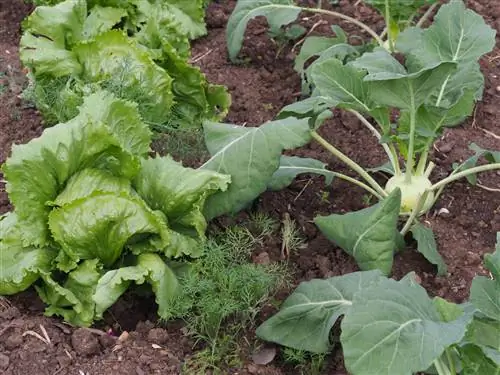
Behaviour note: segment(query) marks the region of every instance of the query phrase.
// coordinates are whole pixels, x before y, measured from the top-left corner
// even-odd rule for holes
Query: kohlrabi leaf
[[[306,38],[303,43],[299,53],[295,59],[294,68],[303,77],[305,66],[309,59],[321,55],[325,51],[333,46],[341,44],[348,44],[347,36],[341,28],[337,26],[333,26],[332,28],[336,35],[335,37],[311,36]]]
[[[366,73],[352,66],[343,64],[340,60],[334,59],[329,59],[314,65],[311,72],[312,81],[317,91],[323,96],[330,98],[331,101],[339,103],[336,106],[347,109],[353,109],[365,113],[370,111],[370,95],[368,86],[363,80]]]
[[[451,345],[459,342],[464,335],[466,326],[461,318],[450,322],[443,322],[433,302],[428,296],[424,288],[418,285],[413,285],[388,279],[382,279],[379,283],[364,289],[354,295],[353,304],[348,314],[344,318],[341,325],[342,332],[341,339],[346,367],[349,372],[358,375],[388,374],[409,375],[428,369],[434,361]]]
[[[363,270],[380,269],[386,276],[391,272],[396,244],[397,225],[401,200],[401,193],[399,189],[395,189],[392,193],[381,202],[371,207],[362,210],[341,215],[334,214],[326,217],[317,216],[314,221],[325,236],[355,258],[359,266]]]
[[[459,348],[461,358],[461,362],[463,370],[461,374],[466,375],[500,375],[500,364],[495,362],[490,358],[484,352],[481,348],[475,345],[471,344],[467,344]]]
[[[467,9],[463,1],[459,0],[453,0],[440,8],[431,26],[426,29],[411,28],[402,33],[399,38],[396,46],[398,50],[410,56],[408,63],[411,66],[419,65],[413,69],[419,70],[425,67],[433,67],[443,62],[463,63],[477,61],[479,57],[491,51],[495,44],[495,30],[488,26],[482,17],[472,10]]]
[[[500,363],[500,321],[486,318],[481,318],[476,316],[468,326],[466,336],[464,339],[464,343],[471,343],[480,347],[484,348],[488,348],[498,353],[497,356],[493,355],[491,359]],[[489,357],[491,352],[487,349],[485,351]]]
[[[91,9],[87,17],[84,22],[83,27],[82,35],[85,40],[93,38],[100,34],[110,30],[117,24],[121,21],[121,19],[127,15],[126,10],[119,8],[106,7],[102,7],[97,5]]]
[[[330,185],[334,177],[334,174],[326,169],[327,164],[315,159],[298,157],[282,156],[280,162],[279,168],[274,173],[271,180],[268,184],[268,189],[276,191],[281,190],[286,187],[289,186],[296,177],[301,174],[315,174],[325,176],[325,184]]]
[[[392,176],[395,174],[393,164],[389,161],[379,166],[371,168],[367,168],[367,171],[372,173],[381,172],[388,174]]]
[[[300,119],[288,118],[282,120],[272,121],[255,128],[238,126],[226,124],[208,123],[204,125],[206,145],[212,157],[200,168],[214,171],[231,176],[231,183],[227,191],[216,193],[207,199],[204,212],[208,220],[226,213],[235,213],[244,208],[267,189],[268,184],[274,173],[278,168],[283,150],[299,147],[310,141],[311,137],[308,119]]]
[[[82,262],[78,267],[68,274],[66,279],[62,285],[61,285],[48,274],[42,276],[44,283],[42,286],[36,286],[37,291],[41,299],[48,305],[44,313],[49,316],[56,315],[62,316],[66,322],[79,326],[90,326],[94,320],[95,316],[95,305],[92,299],[98,281],[101,276],[101,265],[97,259],[93,259]]]
[[[135,237],[145,237],[142,241],[150,244],[153,249],[161,250],[169,244],[169,232],[166,221],[162,213],[150,209],[140,198],[118,193],[110,194],[98,193],[83,199],[78,200],[56,209],[50,213],[48,222],[53,238],[70,258],[76,261],[80,259],[98,259],[107,267],[111,266],[121,255],[128,242],[133,243]]]
[[[48,129],[39,137],[26,144],[13,146],[11,156],[2,167],[7,184],[6,188],[11,202],[15,205],[19,222],[23,229],[23,244],[28,245],[46,246],[50,240],[47,224],[48,215],[51,209],[46,203],[54,201],[72,175],[84,168],[95,168],[107,170],[114,175],[130,178],[136,173],[139,167],[139,157],[148,152],[151,135],[146,125],[141,120],[134,104],[116,99],[111,95],[100,92],[86,98],[79,115],[67,123]]]
[[[383,48],[377,48],[374,52],[366,53],[351,63],[355,68],[365,70],[369,73],[363,78],[364,84],[368,86],[367,90],[370,90],[370,99],[375,103],[382,106],[386,106],[395,107],[400,109],[415,110],[427,100],[431,93],[440,87],[446,79],[447,75],[453,72],[455,68],[455,63],[443,63],[434,65],[415,72],[407,72],[404,66],[401,64]]]
[[[159,255],[150,253],[138,255],[135,266],[124,267],[110,271],[104,274],[98,281],[95,292],[92,298],[95,303],[96,318],[101,319],[104,312],[117,301],[120,296],[126,291],[132,281],[137,284],[142,284],[146,282],[150,284],[155,295],[158,306],[158,315],[162,318],[166,320],[170,317],[168,313],[171,302],[178,292],[179,283],[174,273]]]
[[[207,198],[218,191],[225,191],[231,180],[230,176],[217,173],[210,170],[188,168],[175,161],[170,156],[165,157],[159,157],[143,160],[141,168],[134,180],[134,187],[138,193],[152,209],[162,211],[166,216],[170,226],[177,230],[192,231],[194,236],[203,239],[207,224],[203,214],[203,208]]]
[[[476,276],[472,282],[470,294],[470,301],[480,312],[490,318],[500,322],[500,239],[500,235],[497,234],[497,239],[498,241],[496,251],[492,254],[485,255],[485,265],[493,276],[493,279],[483,276]]]
[[[488,150],[482,148],[475,143],[471,143],[468,148],[476,153],[459,165],[455,164],[453,165],[454,173],[456,173],[467,170],[476,166],[480,159],[483,158],[490,163],[500,163],[500,151],[496,151]],[[470,174],[466,176],[469,183],[473,185],[477,184],[477,179],[476,174]]]
[[[324,280],[316,279],[301,283],[297,289],[282,304],[279,312],[261,325],[256,332],[257,336],[264,340],[277,343],[284,346],[316,353],[326,353],[331,347],[330,336],[332,327],[341,316],[349,313],[354,295],[360,291],[380,281],[383,277],[379,271],[354,272],[347,275],[329,278]]]
[[[288,117],[303,118],[309,118],[310,126],[315,129],[319,127],[325,120],[333,115],[330,109],[336,106],[338,102],[329,97],[323,96],[313,96],[303,100],[293,103],[282,108],[277,117],[279,119],[283,119]]]
[[[430,228],[426,227],[419,222],[411,227],[411,231],[413,238],[418,242],[417,251],[421,253],[429,262],[437,266],[438,275],[446,275],[447,271],[447,267],[443,259],[437,250],[437,246],[433,232]]]
[[[288,24],[295,20],[299,15],[301,8],[295,5],[294,0],[239,0],[228,21],[226,32],[228,50],[230,59],[234,61],[239,53],[244,39],[244,35],[247,25],[250,20],[259,16],[265,16],[270,26],[275,29]]]

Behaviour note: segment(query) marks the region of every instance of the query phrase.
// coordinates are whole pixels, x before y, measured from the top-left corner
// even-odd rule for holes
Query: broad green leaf
[[[204,0],[193,0],[189,1],[181,0],[168,0],[163,2],[164,12],[170,17],[174,19],[176,23],[180,25],[180,30],[191,39],[195,39],[204,35],[207,33],[204,18]],[[154,4],[153,6],[158,6],[158,4]]]
[[[397,223],[399,215],[401,196],[400,190],[396,189],[381,202],[371,207],[362,210],[341,215],[334,214],[324,217],[319,216],[314,219],[315,223],[326,237],[354,257],[359,266],[363,270],[380,269],[386,276],[391,272],[396,244]]]
[[[66,322],[79,326],[90,326],[94,320],[95,314],[95,305],[92,299],[98,281],[101,276],[101,267],[97,259],[83,261],[78,267],[68,274],[67,278],[61,285],[48,274],[42,276],[45,285],[35,287],[41,299],[48,305],[44,313],[49,316],[56,315],[62,316]]]
[[[406,54],[411,54],[411,58],[416,61],[420,68],[434,66],[443,62],[452,62],[461,63],[477,61],[479,57],[491,51],[495,44],[495,30],[488,26],[482,17],[470,9],[466,9],[464,2],[460,0],[453,0],[440,8],[431,26],[423,31],[415,28],[411,28],[401,34],[396,46],[398,50]]]
[[[402,65],[383,48],[377,48],[374,52],[366,53],[351,63],[355,68],[365,70],[369,73],[364,78],[364,84],[368,85],[371,100],[379,105],[395,107],[400,109],[415,110],[426,101],[429,96],[442,85],[447,78],[448,74],[453,72],[455,68],[455,63],[438,63],[434,65],[412,73],[408,73]]]
[[[325,178],[325,184],[330,185],[334,177],[334,174],[326,169],[327,164],[321,162],[315,159],[298,157],[282,156],[280,162],[280,166],[274,173],[271,180],[268,184],[268,189],[276,191],[289,186],[296,177],[301,174],[314,174],[323,175]]]
[[[15,205],[19,222],[23,229],[23,244],[46,246],[50,241],[47,224],[47,219],[51,208],[46,203],[54,201],[72,175],[84,168],[93,168],[104,169],[115,175],[129,178],[135,174],[139,167],[139,157],[148,152],[151,135],[146,125],[141,120],[134,104],[116,99],[111,95],[101,92],[86,98],[79,115],[67,123],[45,130],[41,137],[35,139],[26,144],[13,146],[11,156],[2,167],[7,184],[6,188],[11,202]]]
[[[231,183],[227,191],[217,193],[208,198],[205,207],[205,218],[210,219],[228,213],[235,213],[244,208],[267,189],[268,184],[274,173],[278,168],[283,150],[299,147],[310,141],[310,131],[308,119],[299,119],[289,118],[266,123],[257,128],[248,128],[226,124],[208,123],[204,125],[206,145],[212,157],[200,168],[214,171],[231,176]]]
[[[239,0],[236,5],[228,21],[226,32],[228,50],[230,59],[234,61],[239,53],[241,49],[247,24],[250,20],[259,16],[265,16],[271,27],[275,29],[288,24],[295,20],[299,15],[301,8],[295,5],[294,0]]]
[[[470,300],[476,308],[480,310],[485,315],[492,319],[500,321],[500,280],[492,280],[484,276],[476,276],[472,282],[470,293]]]
[[[414,239],[418,242],[417,251],[421,253],[428,261],[437,266],[438,274],[442,276],[447,274],[447,267],[444,261],[439,253],[437,249],[437,245],[435,239],[432,229],[426,227],[420,223],[416,223],[418,224],[413,225],[410,230]]]
[[[142,254],[137,257],[136,265],[124,267],[109,271],[102,276],[98,281],[95,292],[92,298],[95,304],[96,319],[101,319],[104,312],[117,301],[120,296],[127,290],[132,281],[138,285],[147,282],[151,285],[156,297],[156,301],[158,305],[158,315],[163,319],[169,319],[169,305],[178,292],[179,283],[175,275],[161,257],[156,254],[149,253]]]
[[[165,214],[171,227],[182,232],[193,231],[193,236],[203,240],[207,224],[202,212],[206,199],[211,195],[220,190],[225,192],[231,180],[230,176],[220,174],[209,170],[188,168],[168,157],[156,157],[142,161],[142,166],[134,181],[134,187],[138,193],[153,210],[160,210]]]
[[[472,344],[468,344],[460,348],[460,352],[462,359],[463,375],[500,375],[500,366],[498,363],[494,363],[491,359],[487,357],[481,348]]]
[[[331,101],[336,102],[338,107],[357,110],[363,112],[370,112],[370,94],[368,86],[363,80],[365,73],[349,65],[345,65],[340,61],[336,59],[329,59],[314,65],[312,69],[311,75],[313,83],[321,96],[329,97]]]
[[[313,96],[303,100],[293,103],[282,108],[276,119],[283,119],[288,117],[303,118],[309,118],[310,127],[316,129],[322,125],[324,121],[333,115],[330,109],[336,106],[338,102],[326,96]]]
[[[495,360],[494,359],[500,356],[500,321],[484,318],[474,317],[473,321],[468,325],[467,330],[466,336],[464,340],[467,343],[471,343],[476,345],[482,348],[490,348],[495,351],[498,352],[498,356],[491,359]]]
[[[446,322],[450,322],[459,319],[464,313],[463,309],[459,305],[449,302],[442,298],[438,297],[434,297],[433,302],[441,318],[441,321]]]
[[[342,331],[341,338],[346,367],[349,372],[358,375],[388,374],[395,375],[409,375],[428,369],[436,358],[440,357],[444,350],[451,345],[459,342],[465,334],[465,325],[461,319],[449,322],[442,322],[441,318],[432,301],[428,296],[424,288],[418,285],[410,285],[385,278],[375,285],[364,289],[354,295],[353,303],[350,311],[343,319],[341,327]]]
[[[49,216],[49,226],[54,239],[71,259],[77,261],[81,259],[98,259],[106,266],[111,266],[121,255],[128,242],[133,242],[134,238],[143,237],[142,241],[159,250],[165,248],[169,242],[169,231],[163,215],[157,211],[153,211],[139,198],[126,195],[98,193],[83,199],[75,201],[52,211]]]
[[[475,167],[481,158],[485,158],[487,162],[492,163],[500,163],[500,151],[496,151],[488,150],[482,148],[475,143],[471,143],[468,148],[476,153],[467,159],[459,165],[455,164],[453,165],[454,173],[457,173]],[[466,176],[469,183],[475,185],[477,181],[476,174],[470,174]]]
[[[484,257],[484,262],[485,266],[491,273],[496,280],[500,280],[500,232],[497,232],[497,241],[496,248],[495,252],[494,252],[490,254],[486,254]]]
[[[391,162],[389,161],[377,167],[369,168],[367,168],[367,171],[372,173],[381,172],[391,175],[391,176],[395,174],[394,169]]]
[[[346,44],[348,40],[347,41],[347,36],[343,30],[337,26],[332,27],[332,28],[336,35],[335,37],[311,36],[306,38],[303,43],[299,53],[295,59],[294,68],[297,72],[297,73],[302,74],[304,71],[306,62],[313,57],[319,56],[325,51],[331,47],[341,44]]]
[[[121,19],[127,15],[127,13],[124,9],[108,7],[94,6],[90,11],[88,16],[85,20],[83,24],[83,28],[82,33],[83,39],[87,40],[93,38],[102,33],[111,30],[115,25],[119,23]]]
[[[342,276],[334,277],[324,280],[315,279],[307,282],[302,282],[299,286],[285,301],[282,305],[279,312],[261,325],[256,332],[257,336],[264,340],[274,342],[287,347],[318,353],[327,353],[331,347],[330,336],[331,330],[336,321],[343,315],[349,315],[354,295],[365,288],[377,283],[383,278],[379,271],[366,271],[364,272],[357,272]]]

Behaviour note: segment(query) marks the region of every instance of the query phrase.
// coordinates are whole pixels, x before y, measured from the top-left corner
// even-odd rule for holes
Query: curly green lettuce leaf
[[[106,170],[114,175],[130,178],[136,174],[140,164],[139,157],[148,152],[151,135],[146,125],[141,121],[135,105],[122,100],[118,100],[111,95],[100,92],[86,98],[79,115],[67,123],[46,130],[42,136],[23,145],[13,145],[11,156],[2,167],[7,184],[6,188],[11,202],[15,205],[19,223],[23,228],[23,245],[46,246],[50,240],[47,223],[48,215],[51,209],[46,203],[54,201],[72,175],[84,168],[96,168]]]
[[[58,315],[63,317],[65,321],[78,326],[89,326],[93,323],[95,314],[95,304],[92,299],[102,272],[100,263],[97,259],[93,259],[82,262],[76,269],[69,273],[64,283],[61,286],[51,275],[47,274],[42,276],[44,284],[36,287],[38,293],[43,302],[48,305],[44,313],[49,316]]]
[[[138,255],[135,266],[124,267],[114,270],[109,271],[100,278],[97,285],[93,299],[95,303],[96,319],[102,318],[102,314],[126,291],[131,283],[142,284],[145,282],[151,284],[158,306],[158,314],[161,318],[166,319],[170,318],[169,313],[169,309],[171,302],[178,292],[179,283],[172,269],[165,263],[161,257],[156,254],[149,253]]]
[[[127,15],[127,13],[124,9],[108,7],[94,6],[90,11],[87,18],[85,20],[83,27],[82,35],[85,40],[95,37],[102,33],[110,30],[117,24],[121,21],[121,19]]]
[[[178,235],[189,235],[196,239],[204,239],[207,223],[203,213],[203,209],[206,199],[217,191],[225,191],[231,180],[230,176],[221,174],[210,170],[186,168],[168,156],[143,160],[141,169],[134,180],[134,187],[138,193],[152,209],[162,211],[168,219],[170,227],[179,233],[176,237],[176,249],[174,253],[179,254],[179,245],[183,246],[184,240]]]
[[[118,260],[127,244],[139,241],[147,243],[153,249],[164,249],[169,242],[169,231],[164,215],[157,211],[151,210],[140,198],[122,194],[96,194],[73,202],[52,211],[49,216],[49,225],[53,238],[70,258],[76,261],[83,259],[99,259],[105,266],[109,267]]]

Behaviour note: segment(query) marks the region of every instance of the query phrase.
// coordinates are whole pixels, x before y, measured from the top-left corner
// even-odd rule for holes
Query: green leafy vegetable
[[[316,217],[314,221],[324,235],[331,241],[338,245],[355,258],[358,264],[362,270],[380,269],[386,275],[392,271],[393,255],[396,249],[396,237],[397,233],[394,229],[397,225],[401,195],[399,190],[395,190],[390,196],[380,203],[363,210],[342,215],[332,215],[324,217]]]
[[[26,96],[33,99],[49,124],[67,121],[78,113],[77,108],[83,101],[84,96],[105,88],[119,97],[138,102],[142,118],[151,126],[157,128],[164,126],[179,127],[200,127],[202,120],[217,120],[225,116],[231,100],[223,87],[209,84],[200,70],[187,62],[190,56],[189,40],[205,34],[203,2],[199,0],[187,2],[175,0],[164,1],[132,0],[121,2],[106,1],[68,0],[51,7],[38,7],[23,23],[24,30],[20,51],[22,61],[30,70],[30,84]]]
[[[447,267],[437,250],[437,245],[432,231],[430,228],[426,227],[420,223],[416,223],[411,229],[412,237],[417,241],[418,245],[417,249],[428,261],[437,266],[438,271],[438,275],[446,275],[447,271]]]
[[[226,190],[230,177],[211,171],[186,168],[169,157],[146,158],[152,137],[149,128],[141,121],[136,105],[116,98],[107,92],[98,92],[85,98],[79,114],[70,121],[45,130],[42,136],[24,145],[15,146],[10,157],[3,167],[10,199],[16,205],[16,211],[1,218],[0,223],[0,294],[14,294],[27,288],[34,283],[42,299],[47,305],[47,315],[60,315],[73,324],[88,326],[116,301],[132,282],[150,284],[157,300],[160,317],[168,318],[169,304],[177,290],[177,278],[166,262],[172,258],[200,256],[205,240],[206,221],[202,214],[206,198],[220,190]]]

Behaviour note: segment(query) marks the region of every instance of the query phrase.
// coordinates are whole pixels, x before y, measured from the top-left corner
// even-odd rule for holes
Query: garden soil
[[[94,329],[76,329],[65,324],[58,319],[43,317],[43,304],[32,290],[5,300],[0,300],[0,375],[81,375],[118,375],[181,374],[182,364],[194,354],[194,343],[183,335],[182,324],[175,322],[166,326],[157,324],[153,301],[126,294],[111,310],[104,322]],[[447,188],[434,211],[423,220],[436,234],[439,250],[448,265],[448,276],[437,277],[435,267],[426,262],[411,246],[396,256],[393,276],[398,279],[413,270],[430,293],[458,303],[467,299],[471,281],[475,275],[486,273],[481,264],[484,253],[493,251],[496,232],[500,231],[500,173],[493,172],[479,176],[480,188],[461,180]],[[293,68],[293,58],[297,51],[292,42],[281,47],[267,37],[266,23],[261,20],[251,22],[241,56],[246,63],[234,66],[228,62],[225,46],[225,24],[236,2],[221,0],[210,5],[207,14],[209,35],[194,42],[192,59],[212,82],[226,85],[233,96],[233,103],[226,122],[255,126],[273,118],[282,106],[293,102],[300,97],[300,80]],[[338,181],[327,187],[322,179],[303,176],[283,191],[264,194],[253,207],[281,221],[287,213],[298,225],[307,243],[305,248],[291,254],[288,262],[295,275],[295,282],[344,274],[358,270],[354,261],[320,234],[311,221],[318,214],[342,213],[363,208],[369,203],[360,190]],[[0,0],[0,165],[8,157],[12,145],[26,142],[42,133],[42,120],[36,110],[19,98],[26,81],[18,55],[21,21],[33,8],[19,0]],[[480,60],[485,79],[484,100],[478,104],[473,117],[461,126],[447,131],[436,143],[432,157],[437,165],[432,177],[439,178],[450,172],[454,162],[462,161],[473,153],[467,147],[472,141],[484,148],[500,150],[500,49],[498,43],[494,51]],[[385,162],[376,141],[354,117],[337,112],[322,129],[321,135],[363,166],[377,166]],[[282,363],[280,356],[268,366],[259,366],[251,362],[251,351],[256,340],[253,332],[248,332],[245,342],[252,343],[242,354],[242,367],[222,370],[223,374],[266,374],[270,375],[299,374],[299,370]],[[380,31],[383,23],[378,15],[358,1],[341,0],[335,9],[362,20]],[[490,25],[500,32],[500,2],[491,0],[470,0],[466,4],[487,19]],[[317,145],[313,143],[293,153],[300,156],[314,157],[328,163],[330,169],[351,173]],[[282,261],[280,238],[270,238],[255,254],[255,259]],[[326,375],[346,375],[340,350],[335,350],[329,359]],[[312,34],[327,34],[330,29],[315,16],[303,15],[301,25],[315,28]],[[0,174],[0,214],[11,209]],[[351,25],[341,24],[346,31],[366,37]],[[220,220],[220,223],[237,222],[237,218]],[[274,310],[266,307],[261,320]],[[286,298],[287,290],[279,295]],[[116,335],[106,334],[109,329]]]

